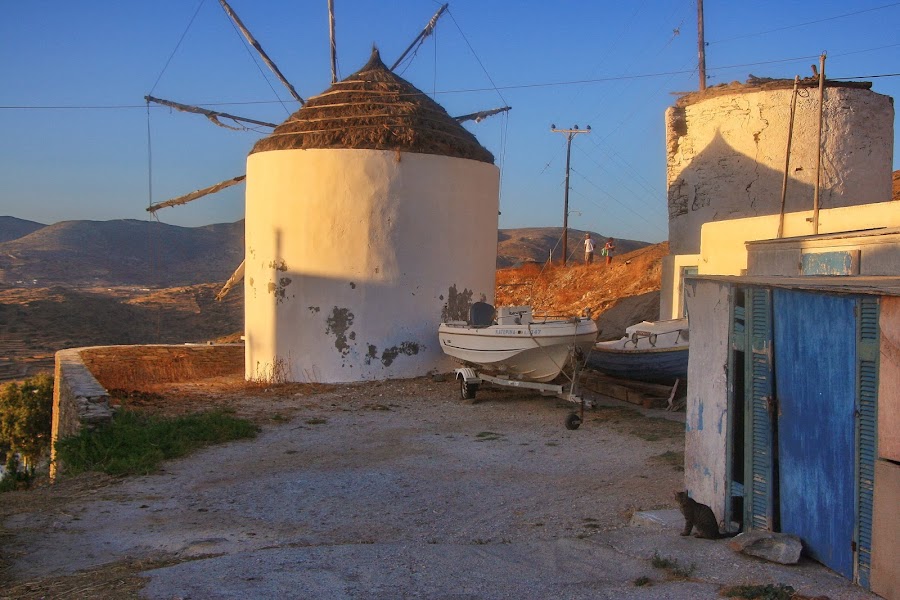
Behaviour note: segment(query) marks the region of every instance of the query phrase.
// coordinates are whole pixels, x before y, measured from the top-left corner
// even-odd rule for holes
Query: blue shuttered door
[[[812,557],[848,578],[854,577],[853,539],[857,498],[855,485],[856,441],[855,413],[857,392],[857,298],[784,290],[774,290],[774,310],[777,317],[774,324],[776,395],[778,399],[778,439],[779,497],[781,531],[799,536]]]
[[[745,526],[749,529],[774,530],[774,501],[775,495],[773,469],[773,424],[772,317],[771,291],[759,288],[748,288],[746,292],[745,311],[744,316],[746,320],[745,335],[750,347],[745,354],[745,439],[748,445],[745,456]]]

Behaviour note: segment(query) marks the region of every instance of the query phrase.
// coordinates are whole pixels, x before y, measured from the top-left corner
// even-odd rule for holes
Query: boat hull
[[[626,336],[619,340],[596,343],[587,359],[588,366],[609,375],[632,380],[661,383],[671,383],[680,378],[683,379],[687,377],[689,345],[688,326],[687,318],[666,321],[644,322],[626,328]]]
[[[676,379],[685,379],[687,374],[689,350],[687,346],[674,348],[627,350],[611,348],[601,348],[599,344],[592,349],[587,359],[587,365],[596,370],[619,378],[658,383],[672,383]]]
[[[439,337],[442,350],[454,359],[484,371],[526,381],[549,382],[558,376],[568,361],[574,347],[586,354],[594,344],[597,334],[596,324],[591,319],[574,319],[566,321],[553,321],[520,325],[496,325],[479,328],[456,324],[442,324],[439,328]]]

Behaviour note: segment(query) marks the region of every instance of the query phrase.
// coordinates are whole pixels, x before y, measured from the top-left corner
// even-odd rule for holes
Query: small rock
[[[442,373],[436,373],[432,375],[432,381],[440,383],[440,382],[444,382],[448,379],[447,378],[446,374]]]
[[[742,533],[729,542],[729,547],[734,551],[758,557],[768,561],[783,564],[795,564],[799,561],[802,545],[800,539],[795,536],[782,533],[755,530],[748,532]]]

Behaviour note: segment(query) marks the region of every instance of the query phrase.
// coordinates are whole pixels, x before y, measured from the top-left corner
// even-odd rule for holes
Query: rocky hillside
[[[518,268],[497,270],[496,305],[533,305],[536,314],[567,316],[578,315],[587,310],[601,328],[601,339],[617,339],[623,335],[625,327],[643,320],[656,320],[659,316],[659,293],[661,282],[661,261],[668,253],[668,242],[644,247],[625,254],[616,255],[609,266],[599,262],[589,266],[578,264],[566,267],[533,264]]]

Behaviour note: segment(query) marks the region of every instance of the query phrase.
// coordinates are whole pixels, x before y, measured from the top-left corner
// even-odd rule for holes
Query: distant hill
[[[86,221],[66,221],[47,226],[10,217],[0,217],[0,234],[8,231],[11,239],[0,242],[0,285],[8,287],[65,285],[86,286],[108,286],[125,285],[168,287],[225,281],[240,263],[244,253],[244,221],[191,228],[138,220]],[[554,261],[562,256],[557,248],[562,231],[559,227],[506,229],[498,231],[498,269],[534,262],[546,262],[552,248]],[[584,230],[570,229],[568,238],[570,260],[582,261]],[[617,254],[622,254],[647,246],[645,242],[630,240],[616,240]],[[597,254],[607,238],[594,232],[590,232],[598,247]]]
[[[0,243],[20,238],[44,227],[44,224],[9,216],[0,216]]]
[[[559,245],[562,233],[562,227],[502,229],[498,232],[498,249],[497,268],[504,268],[518,266],[530,262],[546,262],[553,250],[553,261],[561,259]],[[583,262],[584,250],[583,241],[586,230],[568,229],[567,241],[569,261]],[[623,254],[649,245],[648,243],[634,240],[615,239],[616,249],[615,254]],[[595,232],[589,232],[596,245],[595,260],[600,258],[600,250],[608,238]]]
[[[900,200],[900,170],[893,172],[892,177],[892,200],[896,201]]]
[[[113,220],[109,221],[67,221],[44,227],[17,239],[0,243],[0,283],[10,286],[32,284],[36,279],[39,285],[124,285],[174,286],[225,280],[243,260],[243,220],[233,223],[190,228],[137,220]]]

